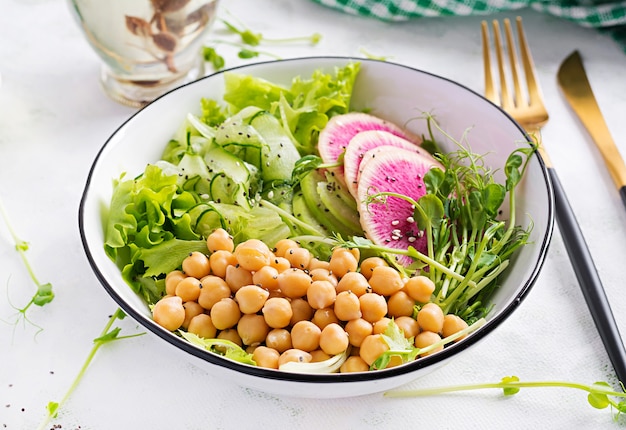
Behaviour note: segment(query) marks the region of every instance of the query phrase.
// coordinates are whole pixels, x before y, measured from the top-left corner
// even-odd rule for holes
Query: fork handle
[[[554,168],[548,168],[555,194],[556,219],[566,248],[584,297],[602,341],[618,378],[622,383],[626,384],[626,351],[600,278],[577,220]],[[626,186],[619,190],[626,204]]]

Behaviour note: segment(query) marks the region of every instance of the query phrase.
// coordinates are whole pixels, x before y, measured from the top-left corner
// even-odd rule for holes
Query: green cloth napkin
[[[313,0],[316,2],[352,14],[376,18],[387,21],[399,21],[422,17],[466,16],[471,15],[485,15],[493,13],[515,10],[530,7],[535,10],[574,22],[582,26],[595,28],[613,37],[622,47],[626,53],[626,1],[596,0]]]

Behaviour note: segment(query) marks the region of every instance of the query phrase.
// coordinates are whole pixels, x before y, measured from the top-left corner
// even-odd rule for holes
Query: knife
[[[593,93],[585,71],[581,57],[578,51],[574,51],[563,62],[560,66],[557,76],[558,83],[571,107],[585,127],[600,151],[608,168],[610,174],[621,196],[623,202],[626,208],[626,166],[613,140]]]
[[[602,283],[579,225],[556,172],[548,158],[546,158],[547,167],[555,192],[555,205],[557,222],[562,233],[562,238],[586,302],[619,381],[626,384],[626,351]],[[613,160],[608,160],[613,178],[622,178],[622,184],[618,186],[622,199],[626,205],[626,179],[624,164],[615,147],[591,90],[579,54],[575,51],[563,63],[558,72],[558,81],[568,100],[587,128],[601,131],[600,136],[609,137],[603,143],[610,142],[609,150],[604,151],[605,146],[600,146],[603,156],[607,158],[606,152],[613,155],[618,162],[614,165]],[[594,124],[600,124],[599,128],[594,128]],[[591,137],[599,134],[595,130]],[[588,118],[595,118],[595,123]]]

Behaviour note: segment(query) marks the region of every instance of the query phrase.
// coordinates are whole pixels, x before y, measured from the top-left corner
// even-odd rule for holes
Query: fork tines
[[[491,63],[489,35],[488,25],[486,21],[482,21],[482,35],[485,78],[485,96],[493,102],[506,110],[510,110],[518,106],[526,106],[541,101],[534,70],[534,64],[526,40],[521,17],[517,17],[516,21],[519,49],[525,78],[528,101],[525,95],[522,85],[523,79],[520,79],[520,68],[510,19],[503,19],[509,62],[508,69],[505,63],[504,46],[501,34],[500,25],[497,20],[492,20],[492,26],[494,42],[493,44],[498,68],[498,79],[500,83],[499,92],[495,88],[495,79],[491,71]],[[513,94],[509,91],[508,78],[512,78],[513,86]]]

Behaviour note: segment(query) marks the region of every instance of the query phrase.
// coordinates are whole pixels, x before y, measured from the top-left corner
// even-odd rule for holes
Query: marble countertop
[[[72,19],[68,2],[60,0],[4,0],[0,20],[0,195],[16,234],[30,244],[27,256],[39,281],[52,283],[56,297],[49,305],[29,308],[26,321],[17,319],[16,309],[25,305],[36,290],[4,224],[0,222],[0,429],[35,429],[44,416],[49,401],[59,401],[71,384],[116,305],[99,284],[84,255],[78,231],[78,205],[91,163],[108,136],[135,111],[109,100],[98,85],[99,62]],[[364,429],[420,427],[457,429],[462,428],[559,429],[620,427],[626,423],[623,417],[614,423],[610,410],[597,410],[588,405],[585,393],[563,389],[528,389],[506,399],[498,390],[413,399],[388,399],[379,394],[332,400],[273,396],[215,378],[183,360],[155,336],[147,335],[102,346],[76,389],[47,429],[128,429],[335,428]],[[559,92],[555,76],[560,62],[574,50],[579,50],[609,127],[622,153],[626,155],[626,78],[626,54],[611,40],[590,29],[523,9],[524,22],[551,118],[542,135],[585,235],[622,332],[626,334],[626,310],[624,264],[626,257],[626,212],[598,152]],[[547,259],[536,285],[517,311],[484,341],[440,369],[410,384],[414,388],[497,381],[512,373],[526,381],[553,380],[587,383],[606,381],[615,385],[616,379],[579,288],[559,232],[556,228]],[[272,37],[319,32],[324,37],[316,47],[293,44],[266,48],[282,58],[316,55],[363,56],[363,51],[453,79],[480,93],[483,89],[479,17],[431,18],[393,24],[346,15],[306,0],[223,0],[220,13],[231,13],[256,31]],[[124,335],[144,331],[128,317],[119,324]],[[225,49],[227,66],[247,63]],[[493,17],[515,17],[513,13]]]

